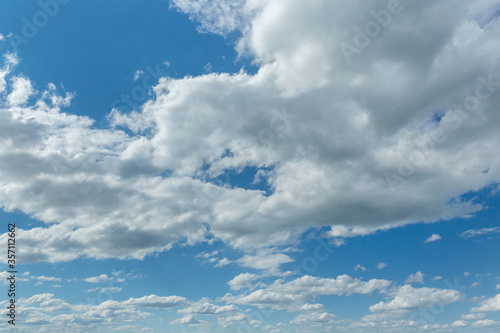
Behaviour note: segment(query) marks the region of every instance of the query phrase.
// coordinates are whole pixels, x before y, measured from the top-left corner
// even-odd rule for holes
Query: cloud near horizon
[[[465,199],[462,195],[485,188],[500,181],[499,113],[495,110],[500,101],[500,20],[483,15],[491,9],[491,1],[401,2],[401,12],[362,48],[346,59],[342,44],[357,45],[356,29],[376,19],[369,13],[387,9],[387,1],[344,3],[324,0],[312,7],[301,1],[240,1],[237,6],[207,7],[179,0],[173,4],[200,22],[203,31],[224,34],[238,32],[237,49],[241,56],[250,56],[259,68],[258,72],[217,73],[177,79],[162,77],[154,88],[154,98],[127,115],[110,109],[111,128],[97,129],[92,119],[63,112],[74,95],[58,91],[52,83],[42,90],[25,76],[15,73],[15,55],[6,53],[0,75],[0,183],[0,205],[7,211],[18,210],[48,224],[18,233],[23,240],[22,262],[65,262],[79,257],[143,259],[146,255],[171,249],[175,244],[193,244],[216,239],[254,254],[260,248],[290,245],[309,228],[328,226],[372,231],[421,222],[433,222],[466,216],[482,209],[481,202]],[[254,170],[255,178],[267,185],[268,192],[221,183],[230,171]],[[290,261],[284,254],[275,254],[262,269]],[[244,266],[259,268],[250,254],[240,260]]]

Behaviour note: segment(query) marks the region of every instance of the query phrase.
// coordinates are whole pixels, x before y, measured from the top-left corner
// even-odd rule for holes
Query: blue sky
[[[17,291],[16,331],[29,332],[497,332],[500,326],[499,212],[500,156],[499,146],[500,60],[500,2],[491,0],[426,3],[376,0],[369,3],[330,1],[187,0],[101,1],[44,0],[0,3],[0,220],[4,228],[0,241],[7,248],[7,223],[16,223]],[[8,304],[6,256],[0,262],[2,308]],[[0,331],[14,331],[4,316]]]

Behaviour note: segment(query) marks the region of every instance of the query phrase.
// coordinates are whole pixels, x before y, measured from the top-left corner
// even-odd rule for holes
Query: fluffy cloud
[[[197,317],[191,316],[186,316],[172,321],[171,324],[183,324],[196,326],[197,325],[203,324],[204,323],[196,318]]]
[[[6,98],[8,103],[12,106],[18,106],[26,104],[31,96],[35,93],[35,91],[30,80],[24,77],[15,77],[12,81],[12,91]]]
[[[163,297],[155,295],[148,295],[150,296],[145,296],[141,298],[131,298],[128,300],[123,302],[123,304],[128,305],[132,305],[136,307],[153,308],[172,308],[176,307],[181,306],[187,303],[187,299],[183,297],[177,296],[171,296]]]
[[[245,16],[249,15],[245,10],[245,1],[235,0],[210,1],[206,0],[173,0],[172,3],[177,9],[185,13],[189,14],[191,19],[196,20],[200,23],[200,31],[222,34],[226,34],[234,31],[238,29],[242,30],[246,24]]]
[[[469,326],[469,323],[463,320],[458,320],[454,322],[451,325],[451,327],[465,327]]]
[[[282,253],[270,253],[267,251],[259,251],[254,255],[246,255],[239,259],[238,258],[238,263],[244,267],[252,268],[260,270],[268,270],[273,273],[277,273],[281,264],[293,262],[293,259],[286,255]]]
[[[372,279],[366,282],[359,279],[354,279],[347,275],[342,275],[334,279],[306,276],[287,282],[279,279],[263,289],[259,289],[248,294],[238,295],[234,296],[229,294],[223,297],[224,301],[231,303],[258,306],[270,306],[276,309],[287,309],[297,311],[301,309],[308,301],[315,300],[318,296],[325,295],[340,295],[363,294],[369,294],[378,291],[383,291],[391,285],[390,281],[378,279]]]
[[[500,311],[500,294],[497,294],[497,295],[491,298],[485,300],[481,302],[479,307],[475,307],[471,309],[471,312],[479,312],[496,311]]]
[[[438,221],[473,213],[482,209],[480,202],[462,200],[461,194],[482,189],[500,180],[499,114],[496,107],[500,101],[499,55],[500,45],[500,19],[484,16],[493,6],[490,0],[425,2],[403,1],[394,19],[361,48],[358,31],[376,23],[371,11],[387,10],[387,1],[353,2],[322,0],[312,6],[300,0],[256,1],[176,1],[173,5],[201,23],[202,30],[217,33],[239,32],[238,52],[253,59],[260,69],[254,76],[243,71],[177,79],[163,77],[155,88],[155,97],[131,114],[109,113],[114,127],[96,130],[91,119],[60,112],[72,96],[55,93],[53,84],[37,95],[28,79],[11,73],[16,59],[8,54],[0,73],[0,183],[0,206],[9,211],[17,209],[48,224],[43,227],[18,231],[23,243],[23,262],[68,261],[80,256],[95,258],[142,258],[151,253],[168,250],[177,243],[191,244],[217,238],[236,248],[251,250],[294,243],[307,228],[332,225],[332,237],[339,226],[360,235],[409,223]],[[225,181],[229,170],[243,170],[249,167],[268,185],[268,192],[236,187]],[[359,49],[347,60],[341,46],[347,43]],[[259,269],[252,252],[240,263]],[[286,255],[272,257],[276,265],[287,261]],[[127,126],[133,133],[119,130]]]
[[[398,311],[403,315],[406,311],[429,307],[433,305],[440,304],[445,305],[456,302],[462,299],[463,295],[459,291],[431,288],[414,288],[410,285],[406,285],[398,288],[393,294],[394,298],[388,302],[381,302],[369,307],[371,312],[390,311]]]
[[[423,242],[425,243],[434,242],[440,240],[441,240],[441,236],[438,234],[434,234],[430,236]]]
[[[232,315],[224,317],[220,317],[216,320],[221,327],[225,328],[242,323],[246,321],[248,321],[248,317],[246,314],[240,313],[238,314]]]
[[[101,275],[93,277],[91,277],[83,279],[83,281],[90,283],[99,283],[108,281],[112,278],[107,277],[109,276],[105,274],[101,274]]]
[[[259,276],[255,274],[247,273],[243,273],[239,275],[238,275],[228,282],[228,284],[232,290],[239,290],[243,288],[245,288],[250,289],[252,286],[252,282],[259,278]]]
[[[367,269],[363,266],[359,264],[358,263],[355,267],[354,265],[354,270],[356,271],[360,270],[358,271],[362,271],[365,272],[366,270]]]
[[[314,324],[329,324],[333,323],[336,317],[335,315],[327,313],[328,312],[312,312],[310,313],[300,314],[293,319],[290,323],[295,324],[305,324],[309,325]]]
[[[239,312],[239,310],[236,306],[232,305],[220,306],[216,305],[206,302],[198,302],[178,311],[180,313],[186,314],[211,315],[218,315],[231,313],[235,312]]]
[[[413,274],[412,274],[406,279],[405,283],[417,283],[424,284],[424,280],[423,280],[425,275],[419,271],[417,273]]]
[[[19,299],[20,306],[19,310],[23,312],[23,317],[18,319],[22,325],[30,324],[33,325],[39,325],[41,330],[54,330],[69,329],[72,331],[89,330],[96,330],[101,327],[107,330],[118,329],[124,323],[140,321],[152,315],[151,313],[140,311],[139,308],[156,308],[165,309],[178,307],[186,304],[188,300],[179,296],[172,296],[162,297],[154,295],[145,296],[140,298],[131,298],[127,301],[119,302],[111,300],[95,305],[91,304],[71,304],[54,297],[54,294],[46,293]]]

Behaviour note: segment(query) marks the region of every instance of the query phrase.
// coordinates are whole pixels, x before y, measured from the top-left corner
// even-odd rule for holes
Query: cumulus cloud
[[[425,275],[419,271],[417,273],[413,274],[412,274],[406,279],[405,283],[417,283],[424,284],[424,280],[423,280]]]
[[[462,319],[469,320],[473,320],[484,319],[486,315],[483,313],[473,313],[471,314],[465,314],[461,316]]]
[[[310,312],[312,313],[308,313],[300,314],[293,319],[290,323],[295,324],[305,324],[309,325],[314,324],[329,324],[333,323],[336,317],[335,315],[325,312]]]
[[[424,242],[425,243],[434,242],[440,240],[441,240],[441,236],[438,234],[433,234],[427,238]]]
[[[458,321],[454,321],[451,325],[451,327],[465,327],[469,326],[469,323],[463,320],[456,320]]]
[[[238,314],[222,317],[217,318],[217,322],[221,327],[225,328],[242,323],[248,321],[249,316],[243,313],[238,313]]]
[[[359,279],[354,279],[347,275],[341,275],[334,279],[305,276],[288,282],[278,279],[268,286],[264,288],[256,290],[248,294],[236,295],[227,294],[222,299],[229,303],[259,306],[270,306],[276,309],[287,309],[296,311],[309,301],[313,300],[322,295],[340,295],[363,294],[370,294],[376,291],[382,292],[391,285],[391,281],[379,279],[372,279],[368,281],[363,281]]]
[[[97,130],[92,119],[63,113],[61,109],[70,102],[65,93],[58,97],[51,87],[38,94],[27,77],[17,76],[9,81],[16,58],[7,53],[0,75],[0,182],[5,185],[0,195],[0,204],[5,211],[19,210],[48,224],[31,230],[18,230],[24,242],[22,262],[67,261],[80,257],[99,258],[143,258],[149,254],[168,250],[179,242],[189,245],[216,238],[233,247],[249,251],[240,264],[257,269],[270,269],[291,260],[284,254],[274,253],[266,265],[255,262],[255,249],[294,244],[303,232],[312,227],[332,226],[329,234],[340,245],[344,238],[417,222],[434,222],[472,214],[484,208],[476,199],[464,200],[462,194],[483,189],[500,180],[500,155],[497,106],[500,102],[499,54],[500,46],[500,21],[497,17],[484,21],[483,13],[491,9],[491,0],[474,1],[405,2],[397,17],[369,42],[369,48],[355,45],[357,29],[374,20],[370,12],[386,9],[387,1],[353,2],[322,0],[312,6],[300,0],[256,1],[174,1],[173,6],[200,23],[200,30],[220,34],[237,33],[239,55],[249,57],[260,69],[253,76],[244,71],[179,78],[162,77],[154,89],[155,96],[132,113],[122,114],[115,110],[109,117],[113,127]],[[258,170],[273,170],[264,174],[267,192],[221,183],[229,171],[240,171],[247,167]],[[358,50],[347,60],[341,43],[353,44]]]
[[[204,322],[199,320],[194,316],[186,316],[172,321],[171,324],[181,324],[190,325],[194,326],[203,324]]]
[[[104,274],[100,274],[102,275],[86,278],[84,278],[83,281],[90,283],[99,283],[108,281],[112,279],[113,278],[108,277],[108,275]]]
[[[183,297],[177,296],[168,296],[164,297],[155,295],[148,295],[150,296],[145,296],[141,298],[131,298],[128,300],[123,302],[123,304],[128,305],[132,305],[136,307],[153,308],[172,308],[176,307],[181,306],[187,303],[187,299]]]
[[[367,269],[363,266],[359,264],[358,263],[355,267],[354,265],[354,270],[356,271],[360,271],[365,272],[366,270]]]
[[[249,273],[242,273],[235,277],[231,280],[228,283],[228,284],[232,290],[239,290],[243,288],[250,289],[252,286],[253,281],[254,281],[259,278],[259,276],[255,274]]]
[[[405,285],[398,288],[392,293],[393,299],[389,301],[383,301],[369,307],[371,312],[382,312],[390,316],[394,315],[398,317],[404,316],[408,311],[429,307],[435,305],[445,305],[459,301],[464,297],[459,291],[447,289],[427,288],[414,288],[409,285]]]
[[[236,261],[241,265],[241,266],[261,270],[268,270],[274,273],[279,271],[280,264],[288,263],[293,262],[293,259],[286,255],[282,253],[271,253],[266,250],[264,251],[259,251],[254,255],[246,255]]]
[[[234,305],[230,305],[220,306],[207,302],[198,302],[178,311],[178,313],[188,314],[209,315],[219,315],[231,313],[240,312],[239,308]]]
[[[8,103],[12,106],[18,106],[26,104],[31,96],[35,93],[35,91],[30,80],[27,78],[18,76],[13,79],[12,86],[12,91],[6,98]]]
[[[388,266],[386,263],[380,262],[382,263],[378,263],[376,266],[376,268],[380,270]]]
[[[500,294],[497,294],[497,295],[491,298],[482,301],[478,307],[473,307],[470,312],[481,312],[496,311],[500,311]]]
[[[153,295],[146,296],[138,298],[131,298],[127,301],[119,302],[111,300],[103,302],[99,304],[71,304],[63,300],[54,297],[54,294],[48,293],[34,295],[28,298],[23,298],[19,299],[20,306],[19,310],[23,312],[23,317],[18,319],[23,325],[41,325],[45,329],[57,330],[68,329],[72,331],[89,330],[97,330],[104,327],[110,330],[123,328],[123,324],[143,320],[153,314],[139,310],[139,308],[160,308],[162,309],[179,307],[188,303],[185,298],[177,296],[168,296],[164,297]]]

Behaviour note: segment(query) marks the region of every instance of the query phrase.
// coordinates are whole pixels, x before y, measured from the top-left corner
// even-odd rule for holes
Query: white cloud
[[[376,268],[380,270],[388,266],[387,265],[387,264],[382,262],[380,264],[379,262],[376,266]]]
[[[433,234],[425,240],[424,243],[434,242],[440,240],[441,240],[441,236],[438,234]]]
[[[231,280],[228,283],[228,284],[232,290],[239,290],[243,288],[249,289],[252,288],[252,282],[259,278],[259,276],[255,274],[247,273],[242,273],[235,277]]]
[[[356,27],[363,27],[371,20],[370,11],[386,8],[386,1],[348,2],[321,0],[313,7],[300,0],[254,1],[175,1],[174,6],[200,22],[202,30],[217,33],[241,32],[237,50],[260,67],[257,73],[213,74],[176,79],[163,77],[155,88],[155,96],[132,114],[110,114],[111,123],[130,126],[133,136],[115,128],[97,129],[91,119],[61,112],[66,96],[55,99],[35,93],[29,79],[1,80],[12,74],[13,56],[7,56],[0,78],[0,90],[12,91],[0,104],[0,182],[7,185],[0,195],[3,209],[20,211],[50,224],[30,230],[18,230],[24,242],[22,262],[67,261],[80,257],[97,258],[143,258],[149,254],[168,250],[176,243],[194,244],[212,239],[222,240],[232,247],[249,251],[241,264],[257,267],[258,262],[251,262],[257,248],[294,244],[302,233],[312,227],[332,226],[331,235],[339,245],[345,238],[412,223],[441,221],[472,214],[484,208],[481,202],[461,200],[463,193],[480,190],[498,181],[500,157],[497,105],[500,101],[497,58],[500,50],[500,22],[497,18],[481,25],[476,17],[491,6],[490,0],[467,1],[407,2],[398,18],[347,63],[339,43],[352,43]],[[217,185],[213,178],[226,170],[241,170],[248,166],[274,169],[265,177],[272,193]],[[476,111],[458,110],[452,106],[473,99],[478,90],[481,99]],[[271,258],[278,265],[287,258],[275,253]],[[436,109],[443,115],[439,122],[433,120]],[[484,86],[478,77],[493,81]]]
[[[417,283],[424,284],[424,278],[425,274],[424,274],[419,271],[417,273],[413,274],[412,274],[406,279],[405,283]]]
[[[408,311],[417,309],[431,307],[429,306],[440,304],[445,305],[456,302],[462,299],[463,295],[458,291],[454,290],[431,288],[414,288],[408,284],[400,287],[394,292],[392,301],[387,302],[383,302],[370,306],[370,312],[391,311]]]
[[[41,281],[57,281],[55,282],[61,281],[61,278],[54,277],[38,276],[30,276],[30,279],[35,279]]]
[[[82,280],[89,283],[99,283],[108,281],[112,279],[113,278],[107,277],[109,276],[105,274],[101,274],[101,275],[93,277],[85,278]]]
[[[132,305],[136,307],[155,308],[171,308],[181,306],[187,303],[187,299],[183,297],[177,296],[168,296],[164,297],[155,295],[151,295],[138,298],[131,298],[128,300],[123,302],[123,304],[128,305]]]
[[[137,70],[134,74],[134,81],[135,81],[141,78],[145,73],[143,70]]]
[[[31,96],[35,94],[35,90],[32,85],[31,81],[27,78],[19,76],[13,79],[12,86],[12,91],[7,97],[7,102],[12,106],[20,106],[26,104]]]
[[[333,323],[336,317],[335,315],[325,312],[312,312],[308,313],[300,314],[293,319],[290,323],[295,324],[305,324],[309,325],[314,324],[329,324]]]
[[[205,322],[199,320],[193,316],[186,316],[172,321],[171,324],[183,324],[190,325],[194,326],[203,324]]]
[[[226,34],[234,31],[238,29],[242,30],[245,26],[246,13],[245,8],[245,1],[233,0],[214,1],[204,0],[173,0],[172,3],[179,10],[190,15],[191,19],[198,21],[200,24],[200,31],[221,34]]]
[[[16,55],[11,53],[7,53],[3,55],[4,61],[4,65],[0,70],[0,93],[4,92],[6,88],[6,78],[11,71],[12,69],[18,62],[19,61]]]
[[[359,264],[358,263],[355,267],[354,265],[354,270],[357,271],[359,270],[365,272],[366,270],[367,269]]]
[[[199,302],[193,304],[186,308],[179,310],[178,309],[178,313],[189,314],[196,315],[194,314],[203,315],[220,315],[237,312],[241,311],[234,305],[230,305],[220,306],[212,304],[208,302]]]
[[[315,304],[305,303],[300,309],[300,310],[305,311],[314,311],[321,310],[323,308],[323,304]]]
[[[218,323],[221,327],[226,328],[249,320],[247,315],[242,313],[238,313],[238,314],[222,317],[217,318]]]
[[[486,315],[483,313],[474,313],[472,314],[465,314],[461,316],[461,318],[467,320],[471,320],[484,319]]]
[[[472,325],[478,327],[488,327],[495,326],[499,325],[499,322],[496,322],[492,320],[488,319],[481,319],[483,320],[479,320],[473,323]]]
[[[89,292],[93,292],[106,293],[110,292],[111,293],[117,293],[121,292],[123,288],[119,287],[95,287],[97,288],[93,288],[86,291]]]
[[[496,290],[500,290],[500,284],[497,284],[496,286]]]
[[[224,257],[224,258],[218,260],[218,262],[213,266],[216,267],[222,267],[227,265],[231,263],[231,262],[228,258]]]
[[[500,294],[497,294],[497,295],[491,298],[485,300],[481,302],[479,307],[473,307],[470,312],[481,312],[496,311],[500,311]]]
[[[454,321],[451,325],[451,327],[465,327],[469,326],[469,323],[463,320],[456,320],[458,321]]]
[[[50,293],[36,294],[28,298],[19,298],[20,311],[24,314],[22,320],[25,324],[40,325],[45,325],[54,331],[63,330],[78,331],[85,327],[85,330],[97,331],[101,328],[108,330],[119,330],[124,328],[123,324],[137,321],[141,321],[153,314],[141,311],[137,308],[172,308],[187,304],[187,299],[177,296],[162,297],[154,295],[146,296],[139,298],[132,298],[123,302],[119,302],[111,300],[103,302],[99,304],[71,304],[56,298]]]
[[[492,228],[472,229],[462,232],[460,235],[461,237],[466,239],[469,238],[496,233],[500,233],[500,227],[496,227]]]
[[[227,294],[222,299],[228,303],[237,304],[243,304],[257,306],[271,306],[276,309],[287,309],[296,311],[309,301],[314,300],[321,295],[340,295],[363,294],[369,294],[377,291],[382,292],[391,285],[390,281],[378,279],[372,279],[366,282],[359,279],[354,279],[347,275],[342,275],[334,279],[305,276],[288,282],[278,279],[268,286],[264,288],[256,290],[248,294],[236,295]]]
[[[286,255],[282,253],[273,253],[266,250],[262,250],[253,255],[246,255],[236,261],[241,265],[241,266],[261,270],[268,270],[272,272],[278,272],[281,264],[293,262],[293,259]]]

